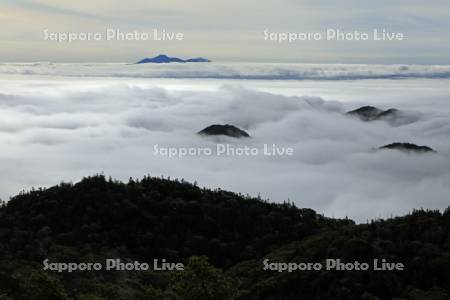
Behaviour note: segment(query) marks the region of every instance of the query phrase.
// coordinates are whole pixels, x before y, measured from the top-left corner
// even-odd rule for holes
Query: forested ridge
[[[264,200],[226,191],[200,188],[188,182],[147,176],[140,180],[132,179],[124,183],[97,175],[85,178],[76,184],[62,183],[54,187],[23,192],[14,197],[0,208],[0,299],[300,299],[448,299],[450,283],[450,210],[444,212],[417,210],[408,215],[387,220],[378,220],[358,225],[347,219],[333,219],[322,216],[310,209],[300,209],[291,203],[275,204]],[[71,273],[61,273],[43,270],[43,259],[55,262],[89,262],[104,261],[107,257],[133,261],[150,262],[155,258],[163,258],[173,262],[183,262],[186,266],[185,271],[173,272],[134,271],[79,271]],[[404,263],[406,271],[311,271],[279,272],[263,270],[262,260],[285,262],[320,262],[327,258],[339,258],[345,261],[370,261],[374,258],[383,258]]]

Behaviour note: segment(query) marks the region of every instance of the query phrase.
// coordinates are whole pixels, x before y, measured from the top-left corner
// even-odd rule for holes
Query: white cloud
[[[450,127],[448,122],[450,115],[448,79],[368,80],[344,81],[258,81],[194,79],[190,80],[123,78],[106,77],[115,66],[100,67],[101,78],[83,77],[87,69],[78,65],[8,67],[17,75],[3,75],[0,81],[0,196],[4,198],[35,186],[48,186],[64,180],[77,181],[83,176],[101,172],[123,180],[133,177],[141,177],[147,173],[196,180],[202,185],[268,197],[273,201],[293,200],[301,207],[310,207],[331,216],[348,216],[363,221],[367,218],[405,213],[414,208],[446,208],[450,192]],[[180,159],[160,157],[153,154],[153,145],[180,147],[215,147],[215,139],[200,137],[194,133],[213,123],[231,123],[247,129],[253,138],[238,140],[220,138],[236,147],[245,145],[261,148],[264,143],[295,148],[293,157],[185,157]],[[364,123],[344,115],[346,111],[366,104],[377,105],[383,108],[396,107],[419,115],[417,122],[395,127],[385,122]],[[404,141],[428,145],[438,150],[438,154],[410,155],[393,151],[373,151],[373,148],[396,141]],[[128,72],[121,66],[116,72],[131,76],[153,71],[130,66]],[[36,73],[79,75],[74,77],[49,77],[22,75],[24,70]],[[342,70],[352,74],[367,74],[369,70],[357,67]],[[329,70],[321,70],[320,74],[334,74],[332,65]],[[250,72],[248,68],[225,72]],[[262,71],[270,75],[274,69],[269,67]],[[165,66],[157,72],[171,72]],[[388,68],[372,72],[393,72]],[[212,69],[219,74],[224,68]],[[423,72],[435,72],[434,67]]]
[[[65,64],[45,62],[38,62],[34,63],[0,63],[0,73],[14,75],[44,75],[67,76],[78,78],[89,77],[103,77],[108,78],[112,77],[127,78],[199,78],[210,79],[215,78],[230,79],[293,80],[314,79],[343,80],[366,79],[388,79],[421,78],[437,79],[442,78],[450,78],[450,65],[399,65],[335,64],[284,64],[262,63],[222,63],[214,62],[210,63],[162,64],[135,64],[113,63],[108,64],[96,63]],[[94,84],[101,86],[101,81]]]

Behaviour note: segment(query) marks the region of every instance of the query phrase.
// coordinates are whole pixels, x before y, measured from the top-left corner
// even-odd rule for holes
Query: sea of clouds
[[[60,63],[38,62],[36,63],[0,63],[0,74],[19,75],[39,75],[85,77],[86,76],[103,77],[152,78],[206,78],[233,79],[292,80],[318,79],[325,80],[385,79],[420,78],[450,78],[450,66],[442,65],[377,65],[355,64],[314,64],[270,63],[184,63],[161,64],[91,63]]]
[[[197,181],[200,186],[224,189],[261,196],[275,202],[292,201],[301,207],[309,207],[329,216],[354,218],[358,221],[407,213],[414,208],[445,209],[450,203],[450,79],[436,79],[324,81],[237,80],[106,78],[97,78],[90,73],[83,76],[48,76],[48,69],[47,75],[1,74],[0,80],[0,197],[5,200],[24,189],[56,184],[62,181],[78,181],[84,176],[100,173],[122,180],[147,174]],[[294,156],[186,156],[182,158],[170,158],[154,154],[154,146],[171,147],[215,147],[217,143],[262,148],[265,143],[294,149]],[[395,107],[405,111],[403,122],[392,124],[381,121],[366,123],[345,115],[346,111],[368,104],[385,109]],[[195,133],[209,125],[227,123],[241,127],[251,134],[251,139],[214,138],[200,136]],[[428,145],[439,152],[432,154],[408,154],[397,151],[374,151],[376,147],[397,141]]]

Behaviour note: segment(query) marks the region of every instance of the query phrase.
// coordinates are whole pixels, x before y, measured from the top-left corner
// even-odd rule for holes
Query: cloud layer
[[[450,65],[389,65],[345,64],[289,64],[255,63],[190,63],[182,64],[178,63],[162,64],[84,63],[72,64],[41,62],[34,63],[0,63],[0,74],[21,75],[41,75],[83,77],[108,77],[131,78],[171,78],[194,79],[241,79],[264,80],[348,80],[371,79],[399,79],[412,78],[445,79],[450,78]]]
[[[292,82],[252,81],[188,80],[94,79],[27,76],[18,81],[2,76],[0,92],[0,195],[4,199],[24,189],[55,184],[63,180],[77,181],[83,176],[101,172],[119,179],[151,174],[196,180],[201,186],[216,187],[269,198],[273,201],[290,200],[303,207],[310,207],[330,216],[347,216],[363,221],[370,218],[401,214],[420,207],[442,209],[448,206],[450,191],[450,109],[448,80],[393,80]],[[294,148],[294,155],[289,157],[258,156],[234,157],[199,156],[171,158],[154,155],[153,148],[156,144],[162,147],[214,147],[218,141],[236,147],[248,146],[262,149],[264,144]],[[366,104],[377,105],[383,108],[396,107],[417,116],[416,122],[393,127],[385,121],[366,123],[344,115],[346,111]],[[206,126],[217,123],[229,123],[246,129],[253,137],[244,140],[204,138],[194,134]],[[395,151],[373,151],[376,147],[396,141],[404,141],[434,147],[438,154],[410,155]]]

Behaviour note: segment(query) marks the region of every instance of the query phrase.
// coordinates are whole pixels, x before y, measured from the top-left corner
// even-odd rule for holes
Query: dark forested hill
[[[358,225],[349,220],[337,220],[324,217],[309,209],[300,209],[289,203],[275,204],[226,191],[202,189],[190,183],[150,177],[122,183],[98,175],[74,184],[65,183],[51,188],[35,190],[18,195],[0,208],[0,299],[300,299],[402,299],[448,299],[450,271],[450,212],[418,211],[404,217]],[[286,262],[322,262],[327,258],[339,258],[345,261],[370,261],[374,258],[383,258],[404,263],[407,268],[403,271],[310,271],[280,272],[263,270],[263,260]],[[53,262],[102,262],[108,258],[118,258],[131,261],[151,262],[156,258],[185,263],[185,270],[176,272],[134,271],[77,271],[72,273],[43,270],[43,261],[47,259]]]

